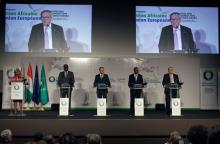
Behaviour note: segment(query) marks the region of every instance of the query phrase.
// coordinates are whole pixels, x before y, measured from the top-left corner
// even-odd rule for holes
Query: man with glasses
[[[45,52],[49,51],[54,52],[63,52],[66,48],[66,42],[64,36],[63,28],[61,26],[51,23],[52,19],[52,12],[49,10],[43,10],[41,13],[41,19],[42,23],[37,24],[33,26],[31,32],[28,44],[29,50],[31,52]]]
[[[161,33],[158,48],[159,46],[159,52],[162,53],[182,52],[190,53],[195,52],[196,52],[196,48],[195,44],[193,40],[193,37],[191,29],[187,27],[180,24],[181,22],[181,18],[180,13],[176,12],[174,12],[170,14],[170,17],[171,25],[166,26],[162,28],[162,32]]]

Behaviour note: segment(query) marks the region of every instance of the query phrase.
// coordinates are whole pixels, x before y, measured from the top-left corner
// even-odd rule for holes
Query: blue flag
[[[33,92],[33,101],[37,104],[41,103],[40,102],[40,96],[39,81],[38,71],[38,67],[36,64],[35,73],[34,81]]]
[[[46,80],[46,76],[45,72],[44,65],[42,65],[41,74],[41,79],[40,88],[40,92],[41,104],[44,105],[48,103],[49,102],[48,93],[47,84]]]

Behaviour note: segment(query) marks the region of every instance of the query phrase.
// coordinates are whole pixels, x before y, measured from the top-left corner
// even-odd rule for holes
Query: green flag
[[[41,74],[40,90],[40,100],[42,105],[44,105],[48,103],[49,102],[48,93],[47,85],[45,72],[44,67],[44,65],[42,65]]]

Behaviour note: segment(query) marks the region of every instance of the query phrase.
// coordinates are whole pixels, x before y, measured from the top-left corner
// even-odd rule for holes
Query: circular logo
[[[207,80],[212,80],[214,75],[212,71],[205,71],[203,75],[204,79]]]
[[[136,102],[136,106],[140,106],[138,107],[142,106],[142,102],[140,101],[138,102]]]
[[[104,106],[104,101],[99,101],[98,105],[99,103],[99,106]]]
[[[67,105],[67,102],[66,101],[62,101],[61,104],[61,105],[65,106],[63,105]]]
[[[50,76],[49,78],[49,82],[55,82],[56,78],[54,76]]]
[[[14,85],[14,89],[17,90],[19,90],[19,85]]]
[[[14,70],[15,69],[11,68],[9,69],[8,69],[6,73],[7,73],[7,77],[10,79],[12,79],[12,78],[14,75]]]
[[[179,102],[178,101],[174,101],[173,104],[174,106],[178,106],[179,104]]]

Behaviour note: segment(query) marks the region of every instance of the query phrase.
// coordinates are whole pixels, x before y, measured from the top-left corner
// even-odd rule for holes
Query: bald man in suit
[[[170,17],[171,25],[170,25],[163,27],[161,33],[158,48],[159,46],[159,52],[162,53],[167,53],[175,51],[184,51],[190,53],[198,51],[196,49],[195,41],[194,43],[192,32],[191,29],[187,27],[180,24],[181,20],[181,18],[180,13],[174,12],[170,14]]]
[[[67,50],[67,47],[64,35],[63,29],[61,26],[51,23],[52,21],[52,12],[49,10],[45,10],[41,12],[41,19],[42,23],[37,24],[32,27],[31,33],[29,39],[28,45],[30,53],[31,52],[36,52],[53,51],[54,49],[54,52],[62,52],[65,50]]]

